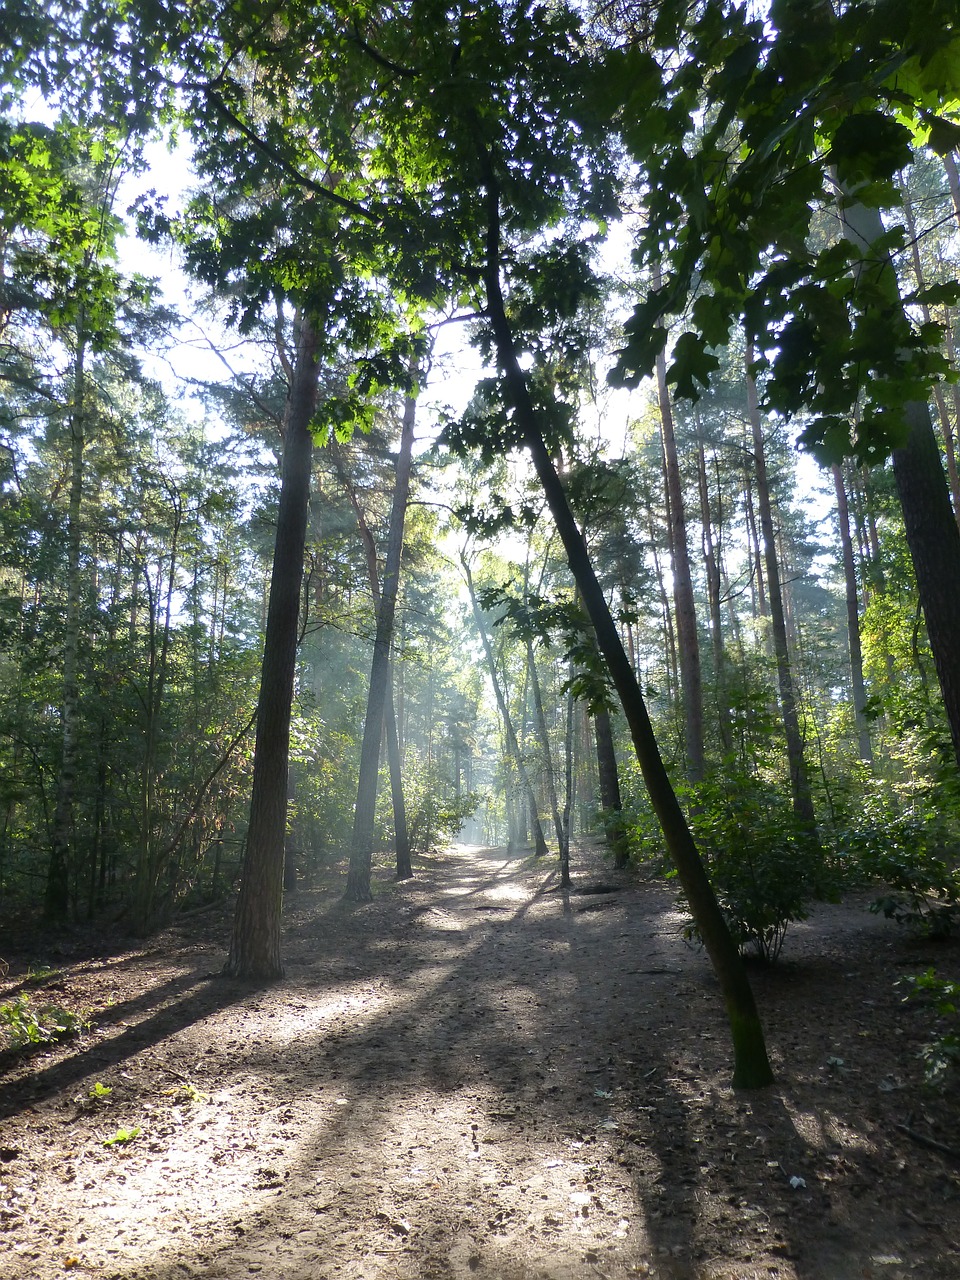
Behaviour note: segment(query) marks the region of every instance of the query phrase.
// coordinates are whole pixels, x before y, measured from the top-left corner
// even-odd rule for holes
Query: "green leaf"
[[[844,118],[834,133],[827,162],[836,166],[840,181],[851,186],[863,182],[875,182],[889,179],[912,162],[911,133],[907,127],[879,110],[852,113]]]
[[[960,147],[960,125],[955,123],[940,116],[929,117],[929,133],[926,144],[939,155],[944,156]]]
[[[675,385],[677,396],[696,401],[701,393],[696,384],[706,387],[710,381],[710,375],[720,368],[720,360],[711,352],[707,351],[705,338],[701,335],[688,331],[681,335],[674,348],[672,362],[667,372],[667,382]]]

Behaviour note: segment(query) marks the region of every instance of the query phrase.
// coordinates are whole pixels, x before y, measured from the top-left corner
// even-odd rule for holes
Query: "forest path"
[[[891,983],[905,964],[903,940],[859,905],[823,908],[789,937],[782,967],[754,975],[780,1085],[759,1095],[730,1091],[728,1037],[706,959],[682,943],[671,892],[612,871],[593,846],[575,853],[576,892],[559,893],[553,864],[460,845],[429,861],[412,881],[397,885],[383,872],[376,902],[348,911],[338,900],[339,884],[291,899],[286,934],[287,978],[264,992],[210,977],[222,965],[228,920],[185,923],[146,950],[66,963],[50,997],[95,1005],[94,1033],[12,1066],[0,1083],[0,1279],[25,1280],[91,1275],[117,1280],[236,1279],[253,1274],[272,1280],[569,1280],[636,1276],[800,1280],[959,1276],[960,1181],[948,1160],[920,1151],[894,1128],[917,1103],[932,1131],[950,1123],[949,1103],[915,1098],[915,1027]],[[136,1126],[142,1133],[128,1145],[102,1146],[103,1138]],[[102,1103],[87,1097],[97,1081],[113,1091]]]

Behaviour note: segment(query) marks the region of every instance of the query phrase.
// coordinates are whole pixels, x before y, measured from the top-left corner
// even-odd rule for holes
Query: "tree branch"
[[[240,119],[225,102],[220,94],[209,84],[199,86],[202,93],[220,114],[258,151],[283,172],[286,176],[305,189],[324,198],[344,210],[373,223],[379,222],[379,218],[359,203],[340,195],[328,184],[314,180],[302,172],[271,145]]]

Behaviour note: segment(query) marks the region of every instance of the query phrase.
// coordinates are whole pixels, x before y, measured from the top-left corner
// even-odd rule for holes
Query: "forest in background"
[[[42,910],[50,921],[106,918],[142,933],[248,883],[256,901],[240,906],[233,972],[275,972],[280,894],[349,859],[348,895],[369,895],[370,856],[418,854],[451,837],[567,853],[571,832],[605,832],[613,859],[675,871],[714,963],[724,964],[694,864],[699,850],[733,943],[773,956],[810,901],[868,881],[884,885],[883,909],[926,930],[947,930],[960,890],[955,857],[960,830],[960,484],[956,461],[960,46],[955,3],[921,17],[896,3],[770,7],[767,17],[707,0],[697,5],[233,6],[15,5],[7,22],[0,142],[0,875],[5,915]],[[211,323],[238,330],[260,353],[253,371],[190,389],[148,375],[185,321],[152,280],[119,269],[122,235],[175,245]],[[466,411],[417,423],[436,331],[456,323],[487,365]],[[181,209],[153,193],[124,210],[117,194],[151,138],[176,135],[198,176]],[[820,491],[797,458],[800,447],[818,458]]]

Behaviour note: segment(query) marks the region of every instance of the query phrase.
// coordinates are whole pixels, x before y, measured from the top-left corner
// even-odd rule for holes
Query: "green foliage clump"
[[[752,950],[770,964],[779,957],[789,924],[807,918],[810,901],[835,898],[839,880],[815,836],[796,819],[786,799],[754,776],[735,774],[705,783],[689,791],[687,809],[691,827],[706,863],[711,882],[730,931],[742,951]],[[644,859],[671,878],[677,873],[662,866],[664,855],[654,835],[653,815],[638,824],[637,807],[630,807],[627,830],[635,858],[639,838],[640,847],[657,851]],[[688,938],[700,940],[696,924],[690,923],[683,931]]]
[[[924,1064],[925,1079],[932,1084],[942,1083],[960,1061],[960,983],[938,977],[931,967],[922,974],[904,978],[901,983],[908,988],[905,1000],[921,1000],[935,1011],[937,1018],[937,1036],[922,1047],[920,1056]]]
[[[883,891],[871,906],[871,910],[906,926],[923,937],[948,937],[960,918],[960,846],[947,809],[938,803],[933,793],[905,807],[897,804],[894,796],[866,795],[857,825],[841,834],[840,848],[864,880],[884,886]]]
[[[11,1001],[0,1005],[0,1034],[8,1049],[53,1042],[66,1036],[79,1034],[90,1026],[89,1020],[85,1015],[51,1002],[35,1005],[28,993],[21,993]]]
[[[476,792],[466,792],[459,796],[446,794],[448,786],[431,768],[420,768],[407,784],[408,831],[411,853],[424,854],[446,843],[458,834],[466,821],[478,810],[482,796]]]
[[[728,926],[742,951],[751,948],[770,964],[778,958],[790,923],[807,919],[810,901],[836,897],[836,886],[816,835],[797,820],[785,798],[753,776],[730,776],[697,787],[691,814],[691,827],[706,860],[709,874]]]

